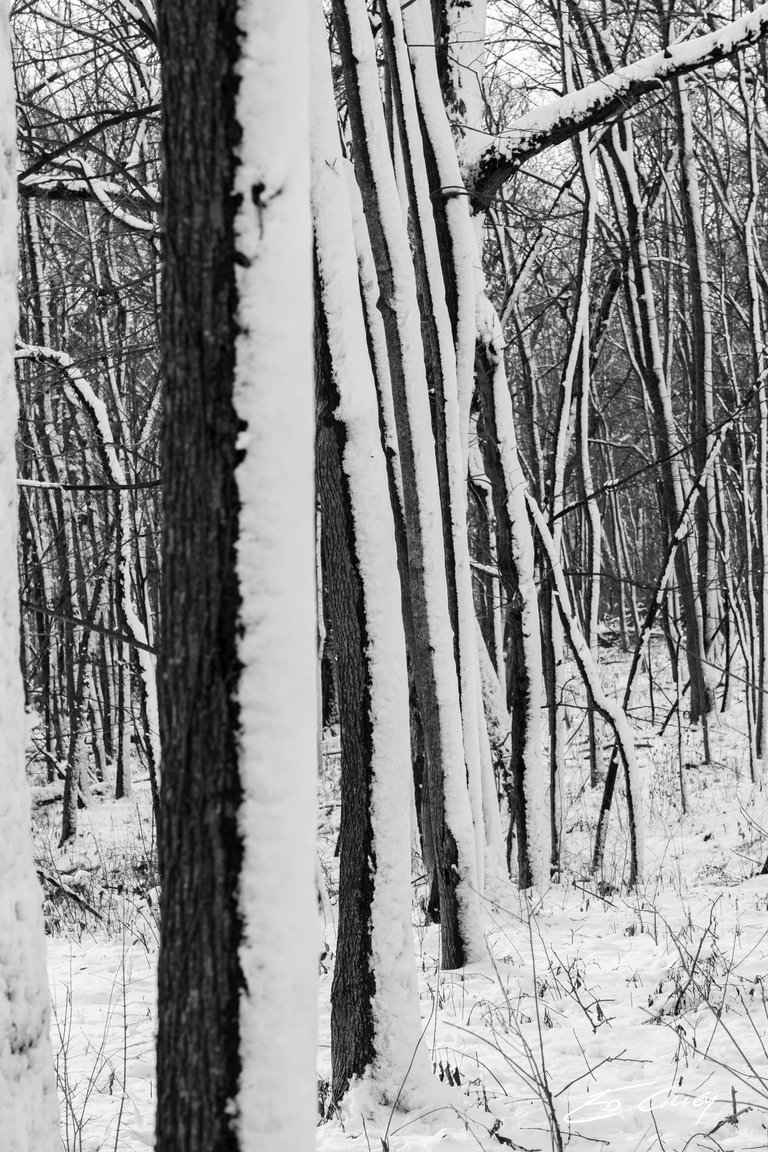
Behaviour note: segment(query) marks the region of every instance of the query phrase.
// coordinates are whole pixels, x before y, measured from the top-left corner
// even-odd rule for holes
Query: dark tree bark
[[[339,884],[337,949],[331,993],[332,1097],[339,1102],[354,1076],[362,1076],[375,1057],[372,999],[376,988],[372,962],[371,917],[374,864],[370,804],[373,731],[370,716],[370,677],[366,652],[368,644],[363,591],[356,555],[349,482],[342,468],[345,434],[344,425],[333,417],[340,400],[332,380],[323,315],[319,310],[316,319],[316,377],[317,411],[316,473],[321,512],[323,584],[325,618],[331,635],[338,678],[338,702],[341,737],[341,815],[339,845]]]
[[[235,329],[234,161],[237,36],[234,4],[167,2],[158,7],[164,93],[165,209],[163,486],[164,490],[164,571],[159,670],[160,730],[164,761],[158,833],[162,893],[159,971],[157,1152],[234,1152],[240,1146],[226,1107],[237,1095],[240,1072],[238,1004],[241,982],[238,949],[242,937],[237,898],[242,852],[237,816],[241,793],[236,744],[239,711],[235,699],[239,670],[236,643],[239,601],[235,562],[240,507],[234,477],[238,423],[233,404]]]

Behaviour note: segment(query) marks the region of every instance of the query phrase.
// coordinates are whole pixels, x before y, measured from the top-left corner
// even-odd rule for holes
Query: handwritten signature
[[[565,1118],[567,1122],[590,1123],[611,1117],[623,1115],[625,1111],[635,1110],[646,1113],[676,1109],[689,1109],[697,1113],[697,1121],[701,1121],[718,1098],[707,1094],[692,1095],[670,1089],[668,1081],[653,1080],[642,1082],[634,1082],[593,1092],[581,1103],[571,1106]],[[626,1093],[635,1093],[638,1089],[646,1092],[638,1102],[626,1100]]]

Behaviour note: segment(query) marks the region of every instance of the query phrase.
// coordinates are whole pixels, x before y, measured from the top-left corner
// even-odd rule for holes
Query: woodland
[[[768,1127],[768,142],[768,4],[685,0],[32,0],[11,0],[0,28],[0,384],[7,413],[0,443],[2,672],[0,678],[0,1152],[304,1152],[601,1148],[666,1152],[766,1147]]]

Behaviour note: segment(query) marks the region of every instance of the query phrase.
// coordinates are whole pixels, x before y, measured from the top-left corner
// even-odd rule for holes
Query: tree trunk
[[[159,41],[163,68],[165,168],[164,421],[161,446],[164,476],[163,594],[160,653],[160,726],[164,766],[158,835],[162,887],[157,1060],[158,1088],[156,1148],[160,1152],[299,1152],[313,1148],[316,1102],[314,1023],[317,931],[315,872],[316,693],[311,252],[309,197],[309,4],[168,1],[159,7]]]
[[[315,15],[312,104],[312,190],[316,259],[317,476],[321,510],[324,596],[338,667],[341,740],[341,807],[338,936],[331,996],[332,1090],[338,1103],[353,1079],[368,1082],[374,1101],[413,1107],[424,1103],[424,1086],[433,1079],[421,1033],[412,939],[410,850],[413,798],[409,730],[409,687],[395,533],[388,472],[381,437],[378,400],[360,295],[351,203],[339,145],[333,89],[318,6]]]
[[[411,254],[388,149],[374,47],[367,15],[361,0],[334,0],[333,10],[345,82],[350,121],[355,138],[355,172],[362,197],[378,281],[380,309],[387,349],[392,402],[381,409],[385,422],[390,412],[397,426],[385,429],[388,441],[396,440],[400,466],[402,511],[408,553],[400,556],[401,576],[407,582],[413,625],[409,634],[411,667],[417,691],[425,755],[425,778],[421,796],[423,825],[430,843],[424,857],[431,858],[439,897],[443,967],[454,968],[486,953],[478,895],[477,851],[468,792],[458,683],[449,610],[434,439],[432,435],[417,294]]]
[[[338,676],[341,750],[338,925],[336,955],[331,993],[332,1097],[338,1104],[354,1077],[361,1077],[372,1064],[375,1056],[373,1011],[376,977],[372,961],[371,916],[375,860],[372,847],[370,770],[373,751],[369,668],[367,658],[368,636],[362,585],[356,559],[349,485],[342,466],[345,438],[344,426],[333,418],[340,399],[332,384],[327,338],[319,315],[316,342],[317,425],[316,458],[318,494],[321,506],[324,609],[331,633]]]

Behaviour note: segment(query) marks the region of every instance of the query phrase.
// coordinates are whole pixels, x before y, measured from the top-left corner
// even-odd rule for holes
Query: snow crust
[[[241,998],[241,1084],[234,1110],[243,1152],[300,1152],[313,1146],[316,1109],[314,1066],[318,916],[315,883],[315,781],[318,751],[317,728],[315,547],[312,256],[309,156],[309,0],[268,0],[237,5],[241,36],[236,116],[243,130],[234,190],[242,197],[234,225],[239,253],[235,391],[235,407],[245,426],[238,443],[244,454],[235,474],[241,503],[236,565],[241,593],[240,758],[244,793],[240,816],[244,853],[240,901],[244,937],[240,957],[245,986]]]
[[[448,25],[449,63],[459,115],[458,131],[464,126],[481,127],[485,111],[485,98],[483,88],[486,58],[485,38],[486,32],[487,0],[463,0],[463,2],[446,3],[445,8]]]
[[[356,181],[352,164],[344,158],[341,162],[346,177],[349,202],[358,262],[358,273],[376,382],[379,405],[382,413],[381,428],[382,440],[389,459],[401,512],[403,508],[403,497],[401,463],[398,450],[393,398],[386,340],[382,315],[378,306],[380,294],[375,264],[360,191]]]

